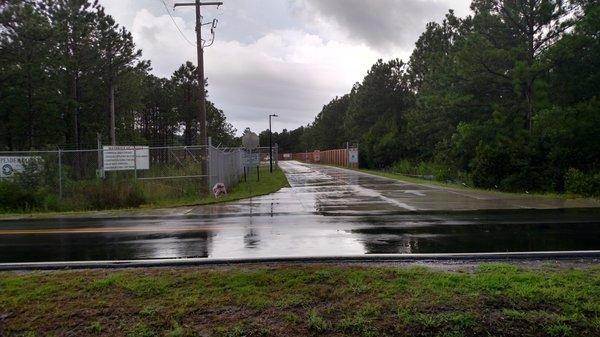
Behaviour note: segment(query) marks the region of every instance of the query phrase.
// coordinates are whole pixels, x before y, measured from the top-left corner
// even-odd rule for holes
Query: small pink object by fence
[[[212,190],[215,197],[217,198],[221,196],[226,195],[227,193],[226,187],[224,183],[216,183]]]

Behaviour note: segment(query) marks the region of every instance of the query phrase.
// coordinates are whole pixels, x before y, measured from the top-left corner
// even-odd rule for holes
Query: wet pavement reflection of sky
[[[289,162],[280,163],[292,186],[273,194],[228,204],[171,209],[163,215],[110,219],[0,220],[0,262],[99,260],[204,257],[226,258],[257,257],[350,255],[376,253],[505,252],[512,251],[582,250],[600,249],[600,210],[587,208],[596,204],[590,201],[563,200],[535,197],[522,197],[504,194],[445,189],[399,182],[342,169]],[[565,210],[561,207],[582,207],[578,209]]]

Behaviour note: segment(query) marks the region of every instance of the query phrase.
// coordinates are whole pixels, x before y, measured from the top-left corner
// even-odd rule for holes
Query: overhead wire
[[[170,12],[168,7],[164,0],[159,0],[163,5],[167,14],[168,14],[178,31],[181,36],[186,42],[192,46],[196,47],[197,46],[196,43],[191,42],[185,35],[178,25],[177,24]]]

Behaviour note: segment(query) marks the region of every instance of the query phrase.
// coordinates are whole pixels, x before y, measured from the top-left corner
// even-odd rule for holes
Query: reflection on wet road
[[[583,208],[597,205],[589,201],[572,201],[446,189],[404,183],[341,169],[288,162],[281,162],[291,186],[273,194],[229,204],[173,209],[152,216],[110,219],[0,220],[0,262],[99,260],[202,257],[230,258],[253,257],[352,255],[374,253],[502,252],[511,251],[582,250],[600,249],[600,209]],[[561,207],[581,207],[564,211]]]

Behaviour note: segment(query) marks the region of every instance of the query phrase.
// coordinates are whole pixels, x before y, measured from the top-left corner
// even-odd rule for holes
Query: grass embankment
[[[169,207],[212,204],[231,201],[239,200],[251,197],[269,194],[275,192],[284,187],[289,186],[287,179],[282,170],[278,168],[274,168],[271,174],[268,167],[260,167],[260,180],[257,180],[257,173],[255,168],[248,173],[246,181],[243,180],[235,186],[228,189],[228,195],[217,198],[211,195],[210,196],[198,197],[196,196],[188,198],[168,200],[160,200],[150,203],[142,205],[143,208],[165,207]]]
[[[600,268],[594,267],[578,270],[563,270],[550,266],[522,269],[506,264],[484,264],[475,269],[456,272],[435,271],[421,267],[412,268],[328,266],[226,267],[211,269],[149,269],[144,270],[13,273],[0,273],[0,335],[46,335],[204,336],[300,336],[323,335],[350,336],[598,336],[600,332]]]
[[[199,196],[195,193],[189,196],[170,196],[166,191],[163,194],[162,187],[155,185],[144,185],[145,194],[151,194],[150,200],[135,208],[131,208],[101,209],[102,215],[107,213],[117,215],[125,212],[129,213],[144,212],[150,209],[165,207],[189,206],[213,204],[238,200],[251,197],[263,195],[275,192],[284,187],[290,186],[286,177],[281,169],[275,168],[272,175],[267,167],[261,167],[260,176],[260,181],[257,181],[256,170],[252,171],[247,177],[247,181],[242,180],[238,185],[228,188],[228,195],[217,198],[211,195]],[[63,212],[34,210],[17,213],[12,212],[0,213],[0,219],[5,218],[21,217],[25,214],[31,217],[47,217],[71,215],[77,216],[98,213],[98,210],[90,209],[88,210],[64,211]]]
[[[508,192],[474,187],[472,186],[448,182],[413,177],[397,173],[387,171],[367,169],[358,169],[358,171],[392,179],[418,184],[422,184],[466,190],[499,193],[513,195],[532,195],[550,198],[558,198],[562,199],[573,198],[582,198],[580,195],[560,194],[551,192],[539,193],[540,192],[526,193]]]

